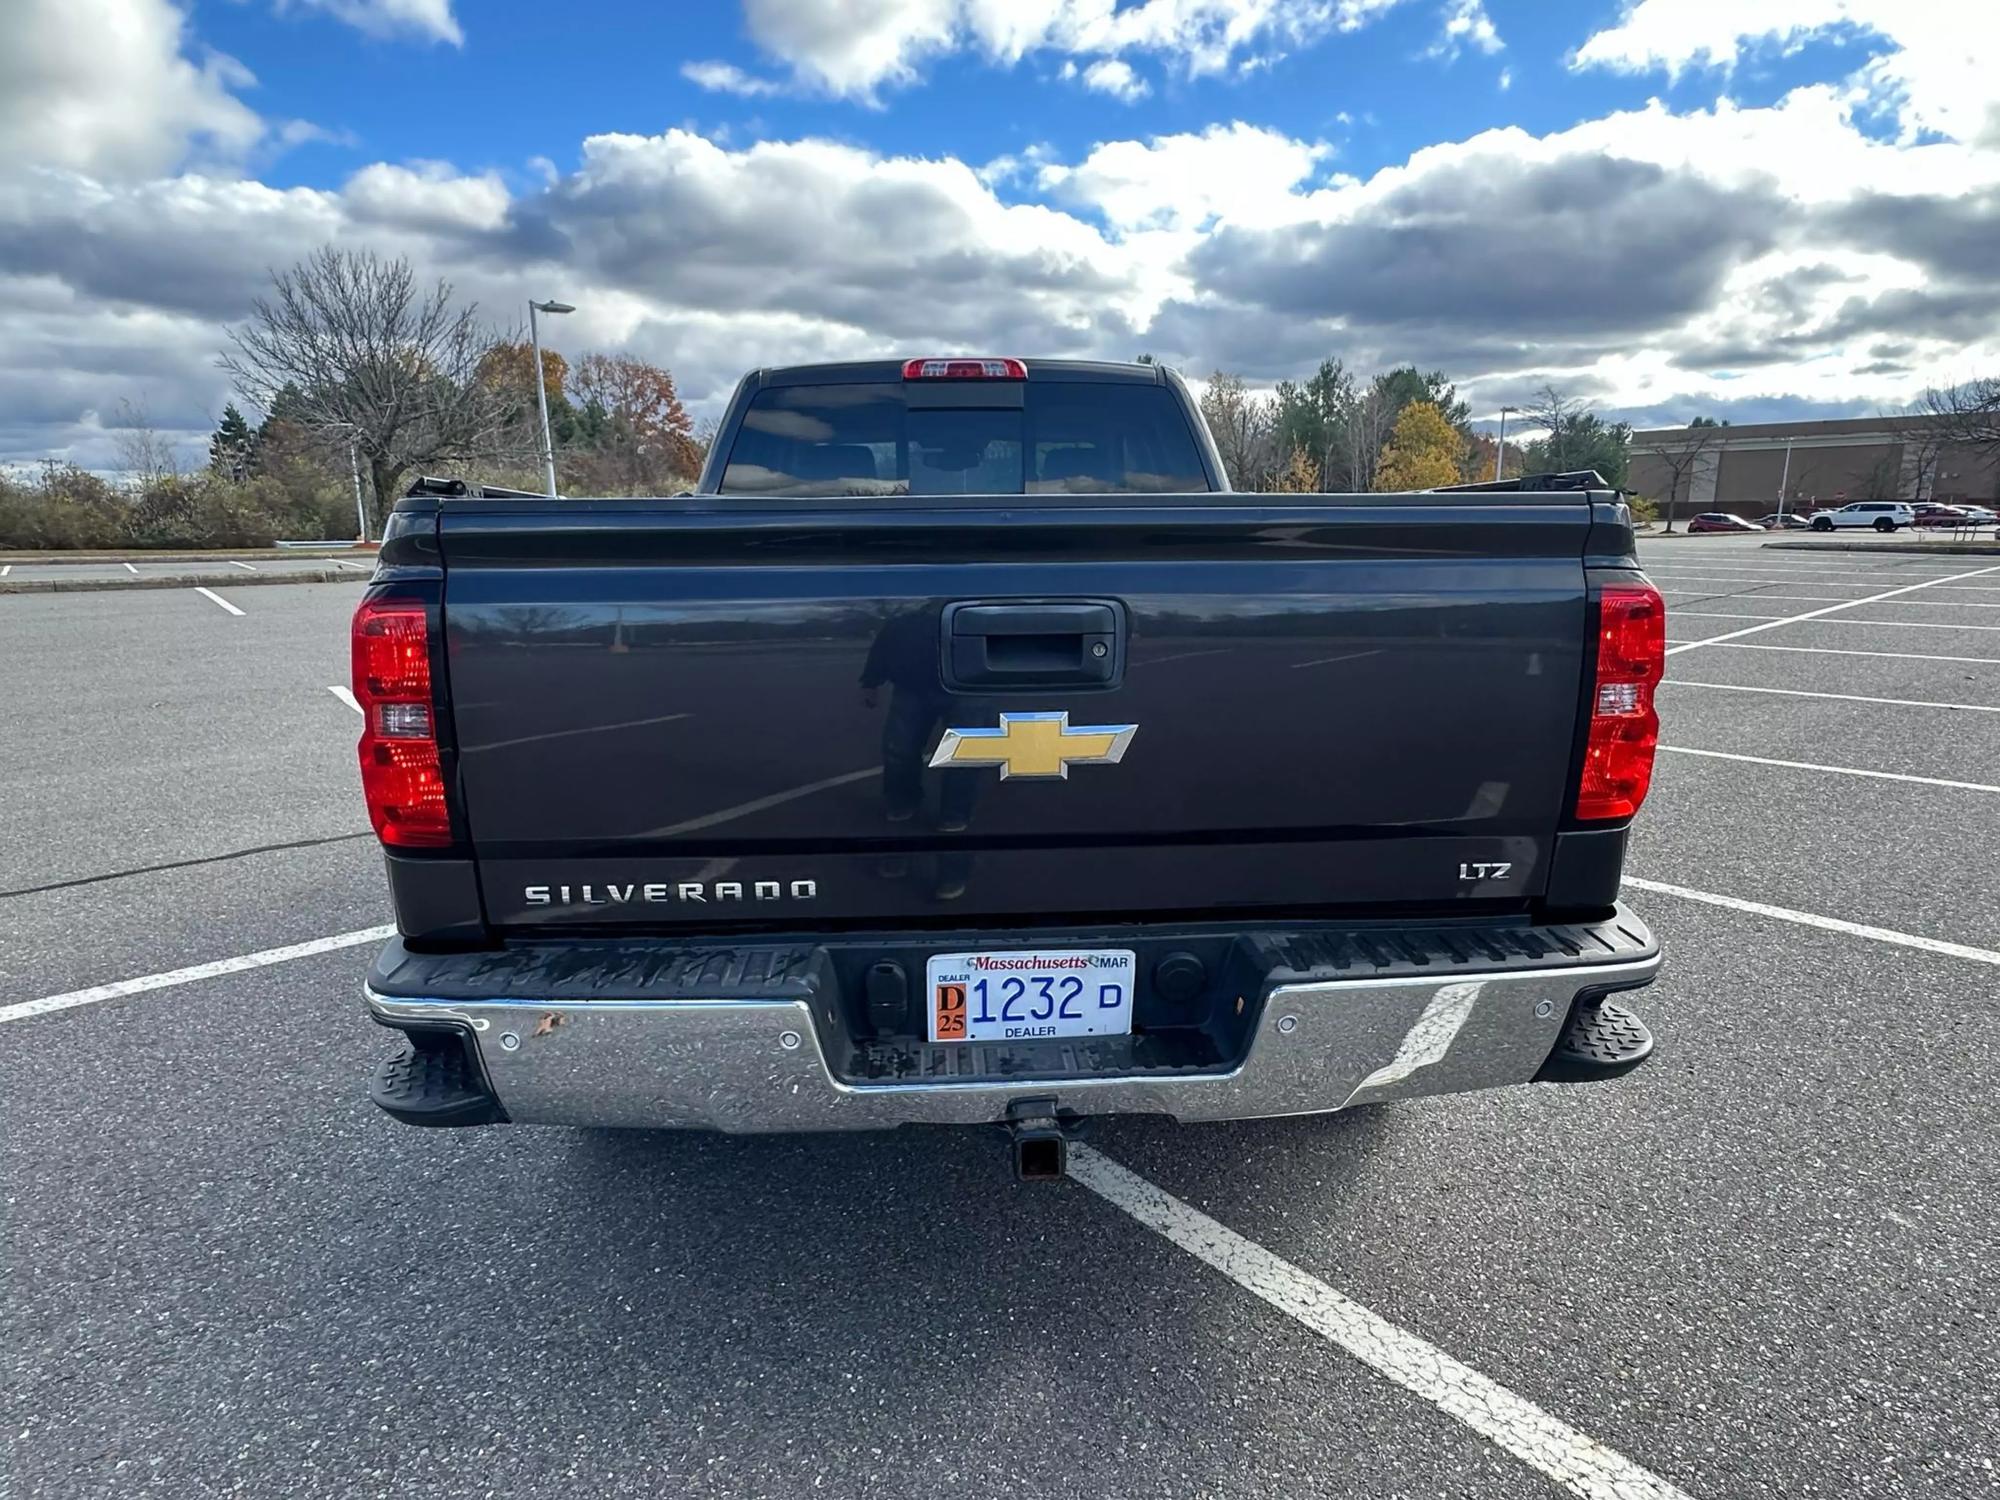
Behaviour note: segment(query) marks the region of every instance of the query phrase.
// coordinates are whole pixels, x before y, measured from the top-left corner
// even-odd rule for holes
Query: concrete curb
[[[1878,542],[1784,540],[1763,543],[1760,550],[1775,550],[1932,555],[2000,556],[2000,541],[1936,542]]]
[[[60,579],[0,580],[0,595],[75,592],[210,588],[221,587],[231,588],[339,581],[367,582],[372,574],[337,568],[330,568],[281,574],[205,573],[157,577],[144,576],[119,579]]]
[[[372,545],[365,549],[342,546],[323,550],[266,548],[149,551],[143,550],[110,553],[56,552],[0,548],[0,564],[43,566],[99,566],[124,563],[207,562],[232,560],[309,561],[339,557],[354,561],[372,560],[379,550]]]

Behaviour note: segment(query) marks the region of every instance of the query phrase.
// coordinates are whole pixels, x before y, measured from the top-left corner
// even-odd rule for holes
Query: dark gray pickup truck
[[[1286,1115],[1497,1085],[1611,1077],[1644,1060],[1652,1038],[1611,996],[1649,983],[1661,962],[1653,936],[1618,899],[1627,830],[1650,778],[1665,620],[1660,596],[1637,569],[1628,511],[1592,474],[1394,496],[1233,493],[1183,382],[1152,365],[949,358],[758,370],[735,393],[696,491],[669,499],[563,500],[431,483],[398,504],[352,634],[364,788],[385,853],[400,932],[372,966],[365,1004],[405,1045],[374,1077],[375,1102],[409,1124],[545,1123],[763,1131],[983,1122],[1010,1127],[1023,1176],[1060,1175],[1065,1133],[1090,1114],[1159,1113],[1187,1120]]]

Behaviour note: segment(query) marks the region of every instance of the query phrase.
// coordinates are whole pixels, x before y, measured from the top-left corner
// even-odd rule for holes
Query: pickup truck
[[[1664,649],[1663,601],[1637,567],[1629,511],[1593,473],[1397,495],[1235,493],[1182,380],[1153,365],[953,358],[760,369],[736,389],[695,490],[669,499],[559,499],[427,481],[396,506],[351,635],[363,789],[386,859],[398,929],[365,981],[368,1013],[404,1038],[373,1078],[372,1099],[399,1121],[818,1131],[948,1122],[1006,1127],[1023,1178],[1061,1176],[1067,1138],[1087,1116],[1155,1113],[1187,1121],[1291,1115],[1500,1085],[1612,1078],[1645,1060],[1653,1038],[1615,995],[1649,984],[1662,961],[1650,931],[1618,898],[1628,827],[1649,786]]]

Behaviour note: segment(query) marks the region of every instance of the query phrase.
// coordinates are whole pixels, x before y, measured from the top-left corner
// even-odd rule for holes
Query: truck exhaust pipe
[[[1009,1107],[1008,1127],[1016,1180],[1023,1182],[1057,1181],[1065,1177],[1067,1169],[1067,1138],[1056,1115],[1054,1099],[1019,1101]]]

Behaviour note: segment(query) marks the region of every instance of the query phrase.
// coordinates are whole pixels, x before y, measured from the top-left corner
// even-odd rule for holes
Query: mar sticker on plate
[[[931,1042],[1028,1040],[1125,1034],[1131,1031],[1135,962],[1133,950],[1055,950],[948,954],[930,957],[927,966]]]

